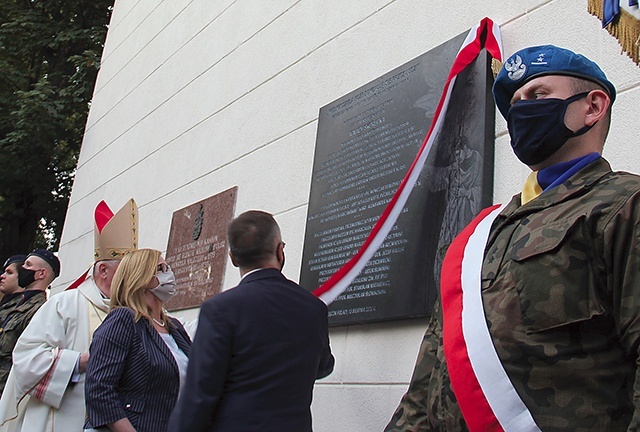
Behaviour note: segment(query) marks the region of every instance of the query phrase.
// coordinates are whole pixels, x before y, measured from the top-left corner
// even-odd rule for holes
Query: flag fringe
[[[491,67],[493,75],[494,80],[495,80],[503,65],[502,61],[499,60],[495,58],[492,58],[491,63]]]
[[[636,64],[640,66],[640,52],[639,48],[640,34],[640,21],[623,9],[621,7],[620,13],[610,24],[605,27],[608,32],[619,41],[621,47],[621,51],[627,54]],[[588,0],[588,12],[597,17],[602,21],[603,17],[603,0]]]

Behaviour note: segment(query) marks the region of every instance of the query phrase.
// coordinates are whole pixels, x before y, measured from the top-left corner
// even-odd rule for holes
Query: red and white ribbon
[[[415,159],[396,192],[390,201],[365,241],[356,254],[325,282],[313,292],[317,296],[328,305],[345,291],[379,249],[400,215],[421,172],[437,135],[442,125],[457,75],[475,60],[484,47],[497,60],[502,60],[502,47],[499,26],[488,18],[483,18],[480,23],[471,29],[461,47],[454,61],[446,82],[429,130],[421,146]]]
[[[483,210],[456,238],[450,246],[444,259],[441,284],[441,295],[443,315],[443,346],[452,387],[464,418],[470,431],[486,432],[501,431],[528,432],[540,431],[531,414],[517,393],[505,371],[494,347],[485,317],[481,293],[481,276],[484,251],[493,221],[504,207],[496,205]]]

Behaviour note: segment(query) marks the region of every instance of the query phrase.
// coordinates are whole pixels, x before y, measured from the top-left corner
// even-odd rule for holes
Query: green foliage
[[[90,102],[112,8],[113,0],[0,0],[0,259],[12,254],[28,252],[35,247],[57,248],[65,216]]]

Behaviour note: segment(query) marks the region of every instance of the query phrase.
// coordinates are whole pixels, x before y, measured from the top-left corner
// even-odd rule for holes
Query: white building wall
[[[275,214],[287,243],[287,263],[284,273],[295,281],[299,276],[319,108],[472,27],[486,15],[501,25],[506,56],[523,46],[551,43],[574,49],[597,61],[620,90],[605,155],[616,169],[640,172],[640,153],[637,149],[637,108],[640,104],[640,69],[621,53],[618,44],[587,11],[587,0],[479,0],[466,2],[401,0],[351,0],[347,2],[312,0],[156,0],[117,0],[106,43],[61,243],[62,274],[55,290],[61,290],[90,265],[93,247],[93,209],[104,198],[115,212],[132,196],[140,207],[140,246],[165,250],[173,211],[237,185],[238,191],[236,214],[255,207]],[[313,413],[316,432],[366,432],[382,430],[407,387],[427,320],[422,319],[331,329],[331,344],[337,361],[334,373],[316,385]],[[529,173],[511,153],[504,120],[496,119],[495,202],[507,201]],[[224,287],[234,287],[240,277],[230,264],[224,276]],[[187,318],[197,317],[197,309],[181,313]]]

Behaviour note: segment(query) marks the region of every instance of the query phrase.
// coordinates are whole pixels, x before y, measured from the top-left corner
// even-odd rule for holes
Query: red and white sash
[[[459,235],[450,246],[444,259],[441,280],[441,295],[443,315],[443,345],[452,387],[464,418],[470,431],[512,431],[517,432],[540,431],[531,414],[520,398],[507,375],[497,354],[488,329],[481,296],[481,271],[485,248],[492,224],[504,206],[496,205],[483,210]]]

